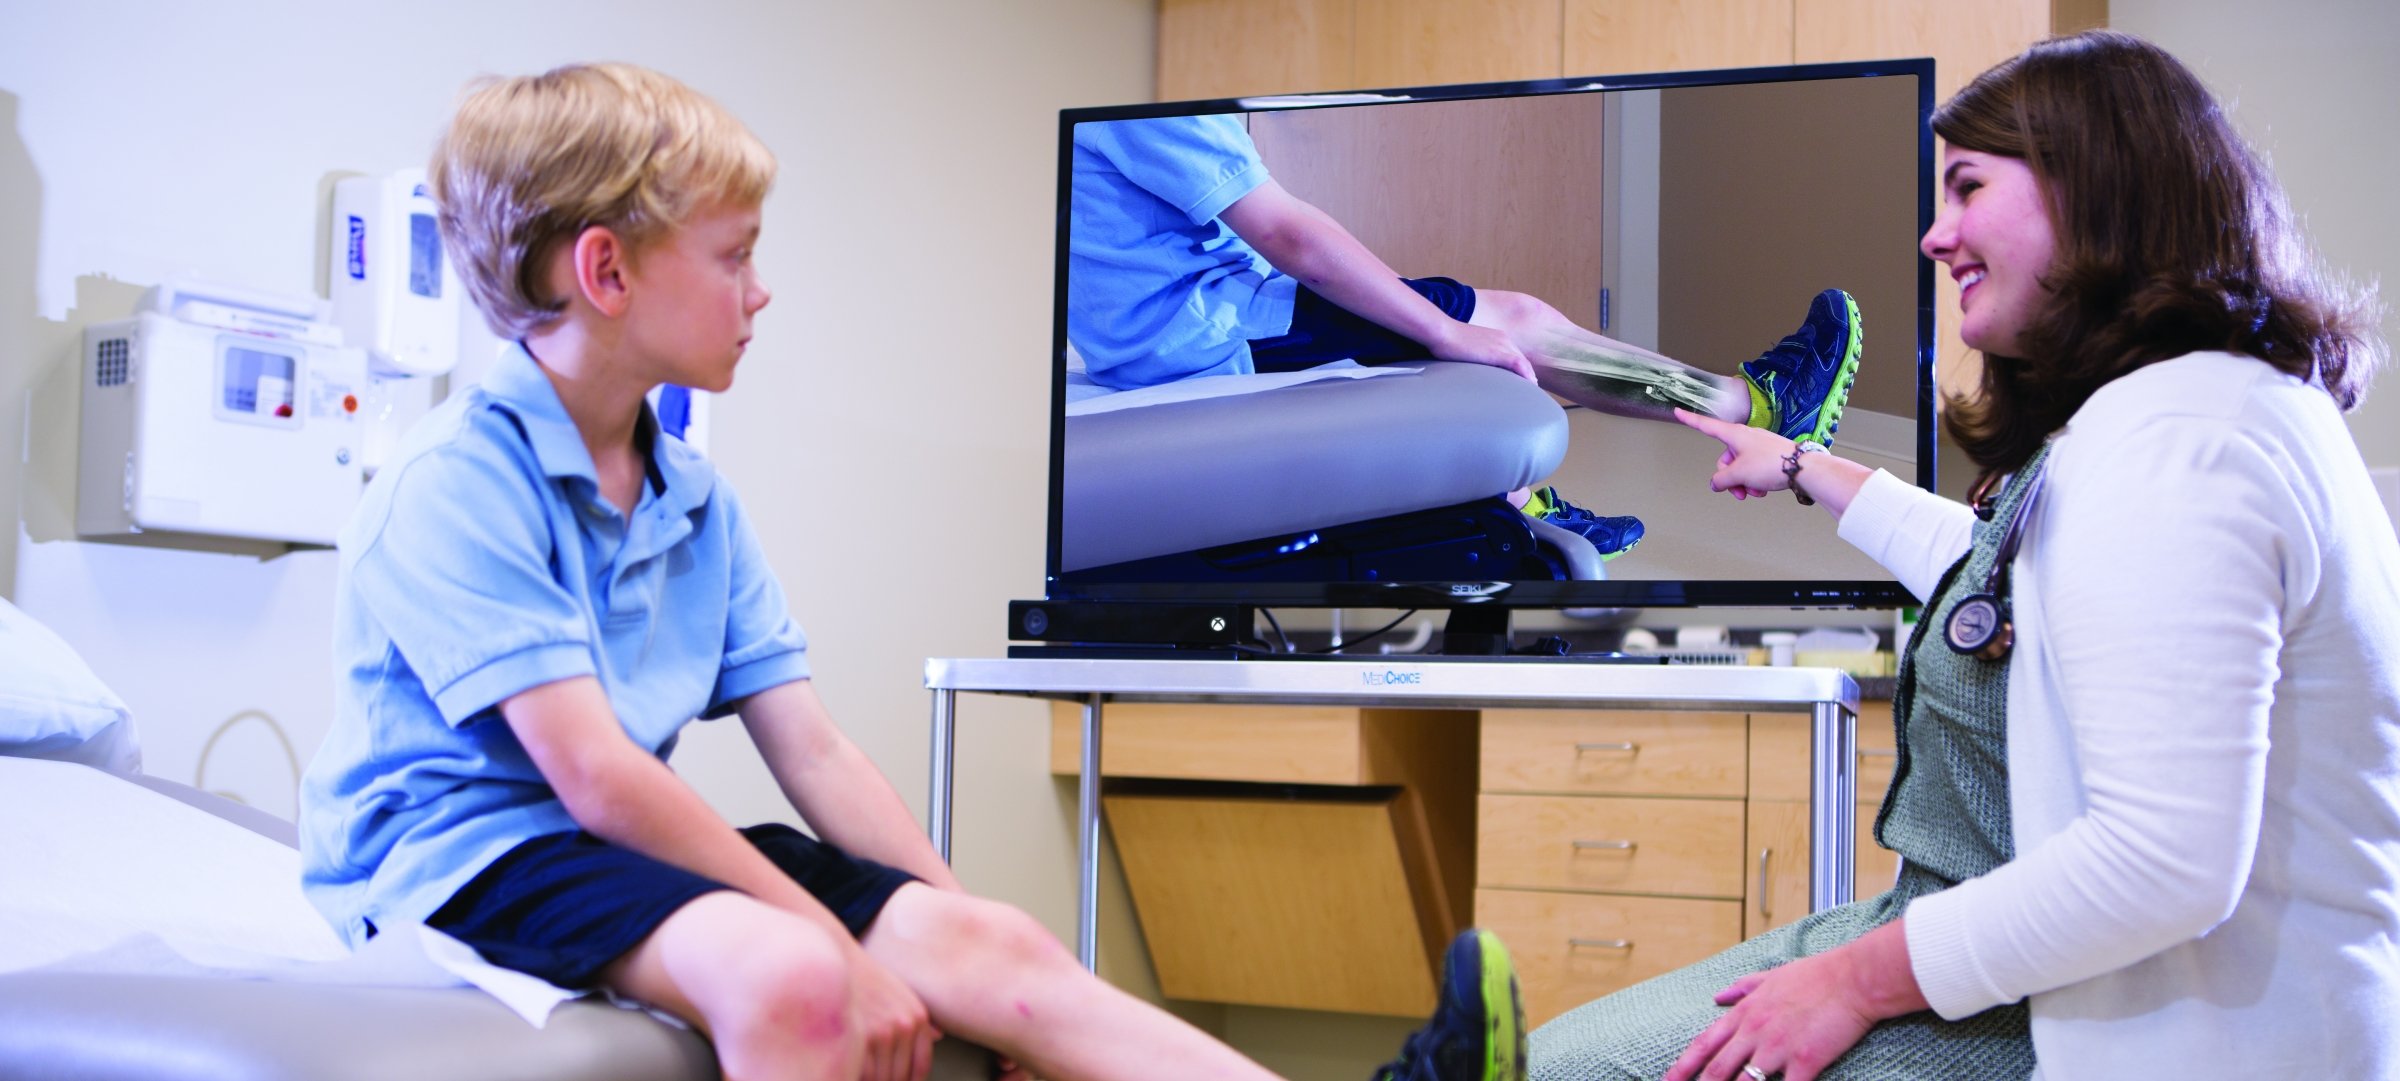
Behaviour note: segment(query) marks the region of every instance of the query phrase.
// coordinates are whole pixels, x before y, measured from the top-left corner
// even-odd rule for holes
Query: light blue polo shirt
[[[1067,332],[1095,383],[1123,390],[1204,375],[1245,374],[1253,371],[1247,341],[1284,334],[1290,326],[1297,285],[1217,219],[1220,213],[1269,179],[1239,114],[1078,123],[1073,137]]]
[[[621,515],[600,496],[591,456],[545,374],[517,345],[475,386],[453,397],[417,424],[370,485],[342,535],[334,643],[338,696],[334,725],[303,779],[300,822],[305,894],[354,946],[364,941],[367,920],[380,927],[425,919],[487,864],[524,840],[577,827],[496,708],[516,693],[573,676],[596,676],[632,740],[664,759],[689,720],[723,715],[749,694],[809,676],[805,642],[734,493],[703,457],[672,436],[655,435],[648,483],[631,515]]]

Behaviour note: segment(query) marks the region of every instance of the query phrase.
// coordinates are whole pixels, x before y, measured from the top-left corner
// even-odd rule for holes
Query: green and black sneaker
[[[1397,1059],[1376,1071],[1373,1081],[1522,1081],[1526,1075],[1526,1037],[1522,1004],[1508,951],[1495,934],[1477,928],[1460,933],[1447,948],[1437,1007],[1427,1023],[1408,1037]]]
[[[1863,325],[1856,300],[1840,289],[1827,289],[1814,299],[1802,326],[1759,357],[1740,366],[1753,400],[1749,426],[1771,429],[1790,439],[1830,447],[1855,379],[1863,349]]]

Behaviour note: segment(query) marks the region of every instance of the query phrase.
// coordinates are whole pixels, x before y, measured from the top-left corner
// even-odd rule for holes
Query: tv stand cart
[[[1087,968],[1096,968],[1098,874],[1100,857],[1102,717],[1107,703],[1360,706],[1423,709],[1613,709],[1805,714],[1810,720],[1809,814],[1811,910],[1829,908],[1852,900],[1859,688],[1849,674],[1833,669],[1714,666],[1640,666],[1558,663],[1535,665],[1385,656],[1304,664],[1266,664],[1231,661],[1043,658],[927,660],[924,680],[933,697],[928,830],[942,858],[951,856],[957,696],[963,692],[1073,701],[1083,704],[1079,783],[1077,953]]]

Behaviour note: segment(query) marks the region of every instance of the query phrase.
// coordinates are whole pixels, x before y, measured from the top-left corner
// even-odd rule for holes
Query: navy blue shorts
[[[1368,365],[1427,358],[1429,354],[1423,345],[1343,309],[1302,284],[1298,289],[1290,331],[1280,336],[1250,340],[1249,345],[1256,370],[1263,372],[1293,371],[1347,358]],[[1401,280],[1452,318],[1462,322],[1470,320],[1477,306],[1475,289],[1445,276]]]
[[[468,943],[492,964],[530,974],[562,987],[578,989],[596,986],[604,969],[646,939],[673,913],[700,895],[733,887],[617,846],[581,830],[537,837],[514,847],[473,878],[426,921],[427,925]],[[833,913],[855,937],[864,935],[896,889],[917,879],[906,873],[844,852],[781,824],[767,824],[740,830],[753,845]]]

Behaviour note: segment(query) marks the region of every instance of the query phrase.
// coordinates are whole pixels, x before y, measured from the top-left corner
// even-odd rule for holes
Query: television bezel
[[[1442,608],[1489,605],[1510,608],[1677,608],[1694,607],[1893,608],[1920,602],[1895,580],[1513,580],[1504,589],[1485,582],[1077,582],[1061,578],[1066,412],[1066,339],[1074,127],[1081,123],[1269,110],[1861,78],[1914,76],[1917,81],[1918,236],[1930,228],[1934,211],[1933,62],[1929,57],[1888,60],[1719,69],[1168,102],[1062,109],[1059,117],[1054,273],[1045,595],[1052,602],[1229,602],[1260,607],[1351,607]],[[1933,264],[1920,255],[1916,260],[1917,486],[1935,492],[1938,473],[1935,401]]]

